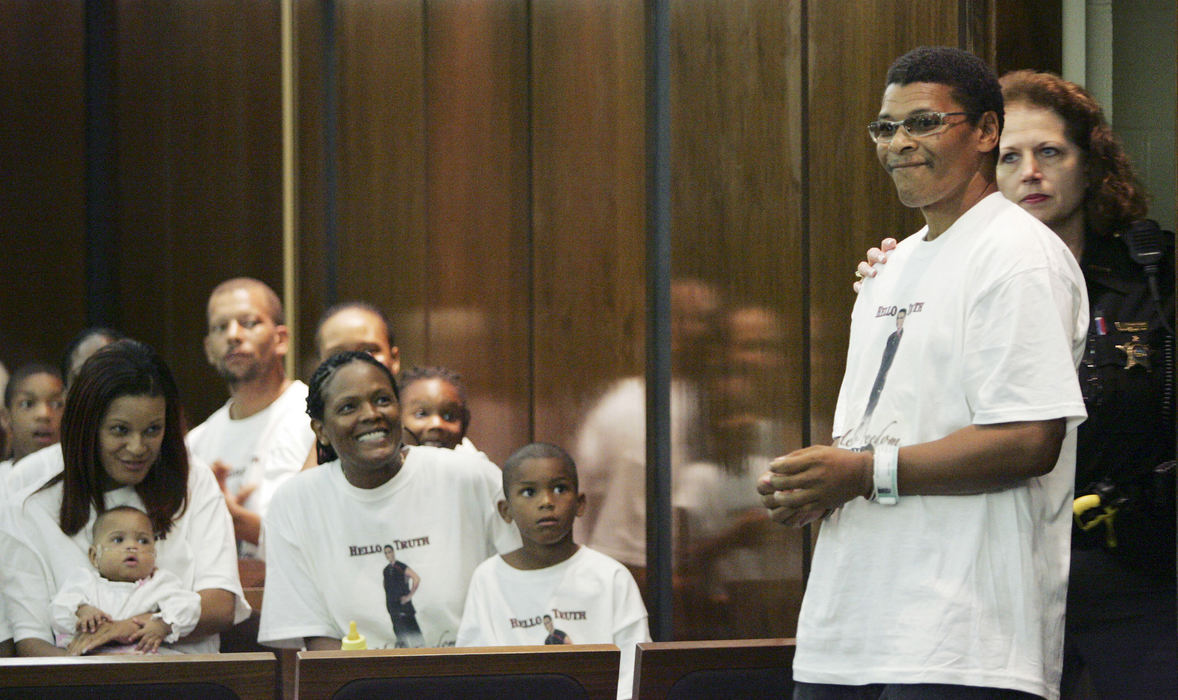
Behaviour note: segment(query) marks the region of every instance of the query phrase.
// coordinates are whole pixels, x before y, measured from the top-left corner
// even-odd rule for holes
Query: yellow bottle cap
[[[366,638],[358,633],[355,620],[349,622],[349,630],[348,634],[341,642],[341,650],[363,650],[367,649]]]

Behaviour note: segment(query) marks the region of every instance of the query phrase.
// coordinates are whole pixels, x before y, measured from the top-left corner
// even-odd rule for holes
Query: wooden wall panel
[[[118,124],[120,223],[120,298],[124,331],[160,349],[176,375],[193,425],[201,421],[228,397],[224,387],[205,359],[201,343],[206,330],[206,302],[210,289],[225,278],[244,275],[260,278],[282,294],[278,0],[220,0],[197,3],[157,0],[153,2],[122,2],[118,9],[117,120]]]
[[[574,448],[576,430],[584,414],[615,379],[643,374],[645,312],[643,20],[641,3],[602,3],[589,0],[546,0],[532,3],[532,136],[533,320],[535,404],[535,438]]]
[[[453,367],[464,374],[473,416],[471,439],[498,462],[531,437],[531,364],[529,316],[529,155],[527,3],[523,0],[440,0],[426,4],[427,271],[429,300],[425,355],[428,362]]]
[[[697,388],[700,420],[687,430],[707,436],[682,448],[695,454],[674,456],[676,490],[683,495],[677,559],[684,562],[682,600],[677,609],[676,638],[718,638],[792,634],[801,594],[801,534],[767,521],[754,491],[757,477],[771,458],[801,446],[801,427],[806,416],[802,387],[804,276],[800,261],[804,243],[801,159],[803,145],[801,3],[788,0],[715,0],[672,3],[673,334],[674,374]],[[711,544],[727,537],[743,543],[744,555],[758,562],[754,570],[733,568],[737,558]],[[719,308],[711,316],[702,302],[713,291]]]
[[[407,364],[446,364],[465,374],[474,415],[471,436],[496,462],[533,437],[572,446],[579,421],[612,379],[642,374],[645,309],[643,4],[573,0],[337,0],[332,18],[338,63],[338,299],[366,298],[392,317]],[[770,456],[799,446],[808,427],[815,442],[825,442],[844,361],[853,267],[869,244],[920,228],[920,214],[900,206],[864,129],[878,109],[885,69],[897,55],[921,43],[966,44],[1002,62],[1015,52],[1000,35],[1007,0],[679,0],[673,3],[673,189],[675,374],[697,386],[702,419],[691,428],[696,450],[676,478],[706,498],[679,503],[680,636],[790,635],[801,585],[799,533],[746,519],[745,484]],[[120,304],[125,330],[161,348],[177,373],[194,423],[224,401],[225,390],[202,356],[206,296],[215,283],[241,273],[262,278],[281,292],[279,0],[129,0],[118,4],[117,92],[119,235]],[[57,353],[66,338],[42,331],[41,320],[81,327],[83,310],[82,1],[0,2],[0,88],[0,158],[19,167],[0,189],[0,231],[14,264],[0,287],[0,353]],[[323,2],[298,0],[300,349],[310,358],[314,323],[331,296],[326,288]],[[722,563],[700,557],[728,537],[762,543],[765,569],[724,578]],[[731,602],[723,609],[704,583],[722,585]],[[23,265],[50,250],[54,265]]]
[[[35,359],[56,364],[68,340],[85,325],[85,185],[83,14],[82,0],[55,0],[49,1],[3,0],[0,4],[0,166],[0,235],[5,260],[0,271],[0,357],[10,372],[19,365]]]
[[[338,4],[339,106],[339,301],[359,298],[380,306],[392,321],[405,368],[425,361],[425,334],[431,260],[427,259],[426,212],[425,90],[424,4],[405,0],[354,0]]]
[[[1028,68],[1051,71],[1059,74],[1062,70],[1062,0],[992,0],[992,22],[988,23],[992,30],[993,56],[985,55],[1000,75],[1012,70]]]
[[[924,226],[918,210],[906,210],[898,201],[892,183],[878,161],[865,125],[878,114],[887,69],[898,56],[919,45],[958,45],[958,3],[929,0],[832,0],[809,4],[809,159],[811,311],[811,429],[814,443],[829,442],[833,412],[845,364],[854,269],[867,248],[889,235],[901,238]]]
[[[295,338],[298,348],[298,363],[296,372],[305,382],[311,375],[318,363],[314,334],[320,315],[331,302],[326,285],[328,261],[325,236],[325,183],[324,108],[325,100],[323,80],[323,4],[321,0],[296,0],[294,5],[296,120],[296,174],[297,266],[300,282],[299,297],[300,313]]]

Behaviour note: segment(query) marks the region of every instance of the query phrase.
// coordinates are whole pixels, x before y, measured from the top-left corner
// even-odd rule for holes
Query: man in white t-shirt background
[[[864,284],[853,309],[847,365],[833,421],[835,446],[809,446],[773,461],[757,487],[774,519],[797,526],[824,516],[799,619],[794,674],[796,698],[1058,698],[1068,562],[1076,427],[1086,414],[1074,371],[1083,351],[1088,321],[1085,284],[1073,257],[1054,233],[998,193],[994,175],[1003,115],[1001,89],[991,69],[975,55],[953,48],[920,48],[899,57],[888,72],[880,113],[867,129],[904,205],[921,209],[927,226],[898,245],[885,269]]]
[[[280,299],[269,286],[253,278],[236,278],[221,283],[211,292],[207,308],[208,332],[203,345],[208,360],[226,382],[230,396],[229,401],[188,434],[189,451],[212,468],[225,494],[242,558],[257,558],[262,516],[276,487],[303,467],[315,439],[305,412],[306,384],[287,377],[283,362],[290,342]]]

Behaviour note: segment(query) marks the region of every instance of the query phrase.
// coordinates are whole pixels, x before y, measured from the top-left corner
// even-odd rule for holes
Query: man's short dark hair
[[[1000,132],[1004,124],[1004,112],[1001,88],[995,73],[981,58],[969,52],[952,47],[920,47],[910,51],[897,59],[888,70],[885,86],[896,84],[901,86],[921,82],[942,84],[950,87],[952,96],[970,115],[970,124],[976,124],[981,115],[988,111],[996,112]]]
[[[18,388],[29,377],[40,374],[45,374],[56,378],[60,381],[63,379],[56,368],[46,363],[34,361],[18,367],[10,377],[3,393],[3,406],[7,408],[12,409]]]

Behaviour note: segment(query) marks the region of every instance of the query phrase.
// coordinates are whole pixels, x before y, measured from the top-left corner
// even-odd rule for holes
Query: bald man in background
[[[190,453],[211,466],[225,494],[237,537],[239,558],[259,558],[261,519],[277,486],[301,469],[315,440],[305,410],[307,387],[302,381],[288,379],[283,362],[290,343],[280,299],[269,286],[253,278],[234,278],[221,283],[211,292],[207,307],[208,332],[203,343],[208,361],[226,382],[231,398],[187,436]]]
[[[400,370],[399,351],[395,344],[390,324],[384,314],[373,305],[360,301],[351,301],[332,306],[321,317],[316,334],[316,345],[320,362],[337,353],[347,351],[366,351],[388,368],[395,378]]]

